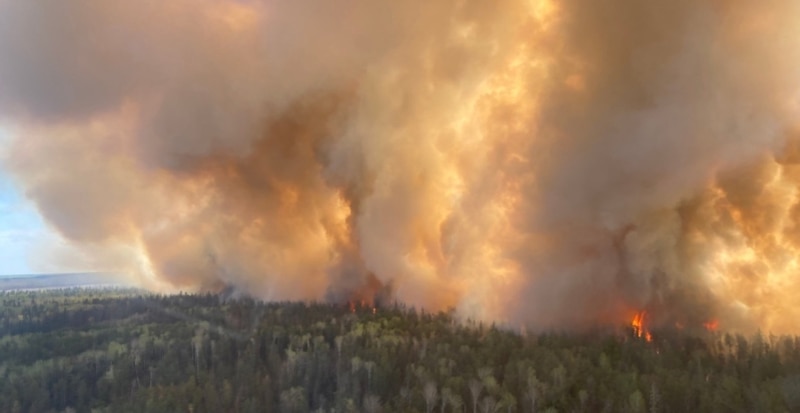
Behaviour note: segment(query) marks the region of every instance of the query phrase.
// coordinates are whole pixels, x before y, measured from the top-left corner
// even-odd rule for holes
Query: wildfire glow
[[[639,338],[644,338],[648,342],[652,341],[652,336],[645,324],[647,313],[646,311],[641,311],[636,313],[631,321],[631,325],[634,331],[634,334]]]
[[[717,330],[719,326],[719,324],[718,320],[710,320],[712,321],[705,322],[703,325],[705,329],[712,332]]]

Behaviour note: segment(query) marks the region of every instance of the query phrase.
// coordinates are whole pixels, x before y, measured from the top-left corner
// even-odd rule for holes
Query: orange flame
[[[717,320],[711,320],[704,323],[703,324],[704,327],[709,331],[715,331],[718,329],[719,325],[719,321]]]
[[[648,342],[652,341],[652,335],[647,329],[645,325],[645,318],[647,314],[646,311],[641,311],[636,313],[631,321],[631,325],[637,337],[643,338]]]
[[[358,301],[352,300],[347,301],[347,307],[349,312],[354,313],[358,310],[364,310],[369,309],[373,315],[377,313],[377,307],[372,303],[367,300],[362,300]]]

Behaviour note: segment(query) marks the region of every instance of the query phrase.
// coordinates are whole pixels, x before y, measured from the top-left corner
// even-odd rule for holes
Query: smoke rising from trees
[[[17,177],[46,220],[100,269],[124,271],[153,289],[219,290],[230,287],[267,299],[371,298],[376,291],[388,292],[403,302],[432,309],[454,308],[463,316],[545,328],[577,328],[626,320],[644,308],[655,323],[696,326],[715,318],[726,328],[795,331],[800,299],[799,270],[797,135],[800,82],[800,5],[790,1],[730,1],[536,0],[404,2],[348,0],[332,3],[224,0],[21,2],[0,0],[0,115],[20,133],[6,154],[5,167]],[[65,259],[56,250],[49,259]]]

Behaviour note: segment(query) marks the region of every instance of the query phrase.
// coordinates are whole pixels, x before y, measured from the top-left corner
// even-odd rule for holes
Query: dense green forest
[[[789,337],[746,337],[721,333],[692,334],[653,331],[653,342],[646,342],[628,328],[590,333],[526,335],[479,323],[455,321],[448,313],[431,314],[395,306],[380,308],[327,304],[271,303],[209,295],[158,296],[128,289],[66,290],[8,292],[0,294],[0,412],[439,412],[767,412],[800,411],[800,339]]]

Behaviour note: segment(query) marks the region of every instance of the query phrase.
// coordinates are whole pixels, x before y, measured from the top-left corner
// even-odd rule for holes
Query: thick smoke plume
[[[52,226],[91,259],[81,265],[127,272],[151,289],[216,291],[231,287],[267,299],[345,299],[389,291],[397,300],[431,309],[455,308],[460,315],[537,328],[578,328],[627,320],[644,309],[655,324],[693,326],[716,319],[723,328],[797,332],[800,313],[800,168],[800,3],[790,0],[500,0],[379,1],[229,0],[76,0],[68,2],[0,0],[0,114],[18,133],[4,161]]]

